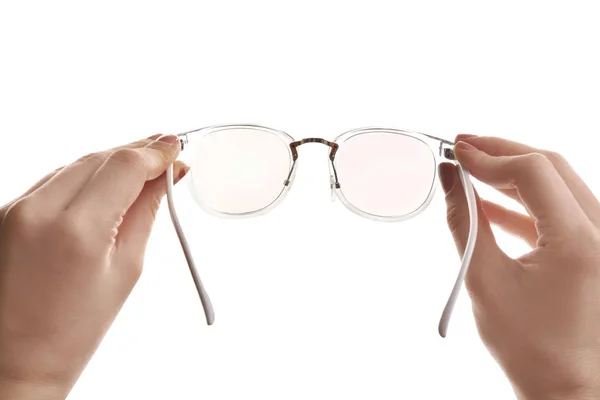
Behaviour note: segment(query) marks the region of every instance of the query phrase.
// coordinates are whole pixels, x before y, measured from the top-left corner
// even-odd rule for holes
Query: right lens
[[[190,171],[193,189],[197,198],[203,205],[219,213],[232,214],[244,214],[259,211],[270,205],[282,194],[292,163],[289,145],[282,135],[272,131],[255,127],[236,127],[219,129],[194,140],[192,148],[193,153]]]
[[[350,137],[341,143],[334,162],[343,196],[353,207],[363,212],[377,217],[394,218],[406,216],[418,210],[428,199],[434,183],[436,163],[433,153],[427,144],[414,137],[392,131],[379,130],[360,133]]]

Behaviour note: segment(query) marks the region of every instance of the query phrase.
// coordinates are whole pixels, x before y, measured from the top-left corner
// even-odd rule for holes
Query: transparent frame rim
[[[427,197],[419,207],[410,213],[396,216],[383,216],[367,212],[353,205],[346,197],[343,192],[342,188],[335,188],[336,197],[351,211],[357,215],[373,220],[385,222],[399,222],[408,220],[422,213],[431,203],[437,190],[438,182],[438,167],[441,161],[432,148],[432,144],[428,143],[431,139],[427,136],[420,133],[388,128],[374,127],[369,127],[365,128],[360,128],[348,131],[336,137],[333,141],[339,145],[338,154],[342,151],[344,143],[350,139],[360,135],[372,133],[390,133],[412,138],[421,142],[428,148],[431,154],[434,165],[434,169],[431,187]],[[333,175],[333,171],[335,160],[329,162],[330,174]],[[339,186],[343,186],[341,181]]]
[[[208,214],[216,217],[232,219],[262,216],[277,207],[287,196],[293,185],[294,178],[299,164],[299,158],[294,162],[289,144],[297,140],[294,137],[283,131],[256,124],[228,124],[224,125],[215,125],[178,134],[191,146],[200,138],[225,130],[234,129],[252,129],[266,132],[275,135],[286,144],[287,149],[290,160],[290,175],[289,184],[284,185],[278,197],[269,204],[260,209],[243,213],[229,213],[216,210],[208,206],[200,197],[194,188],[193,175],[193,169],[188,180],[188,187],[196,203]],[[358,135],[373,133],[390,133],[412,138],[419,141],[428,147],[434,164],[434,168],[431,187],[427,197],[417,209],[407,214],[395,216],[382,216],[367,212],[353,205],[346,197],[341,188],[334,187],[335,195],[346,208],[356,215],[377,221],[388,222],[401,222],[412,218],[422,213],[431,203],[437,191],[438,183],[438,167],[441,162],[440,156],[434,150],[433,142],[438,140],[422,133],[411,131],[390,128],[376,127],[365,127],[344,132],[333,139],[334,143],[338,144],[339,148],[338,153],[343,148],[343,144],[348,140]],[[330,175],[333,175],[335,160],[328,162]],[[190,160],[193,164],[193,152]]]
[[[290,161],[291,171],[292,175],[289,182],[293,182],[293,178],[297,169],[293,166],[291,150],[289,144],[294,141],[293,137],[283,131],[270,128],[264,126],[248,124],[233,124],[229,125],[217,125],[183,133],[178,136],[186,135],[189,145],[193,147],[195,141],[206,136],[211,135],[224,130],[243,129],[250,129],[262,131],[277,136],[285,143]],[[292,185],[284,185],[278,196],[269,204],[257,210],[241,213],[229,213],[216,210],[206,204],[200,197],[195,189],[193,178],[193,169],[191,169],[190,177],[187,179],[188,183],[188,187],[195,201],[201,208],[206,213],[213,216],[222,218],[235,219],[252,217],[264,215],[276,207],[284,200]],[[193,162],[194,156],[193,151],[190,158],[190,166]],[[187,134],[193,134],[188,137]]]

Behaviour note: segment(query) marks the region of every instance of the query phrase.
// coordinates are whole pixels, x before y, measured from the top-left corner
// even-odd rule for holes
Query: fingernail
[[[455,144],[455,149],[468,152],[479,151],[476,147],[468,143],[463,141],[459,141],[459,142]]]
[[[442,163],[439,168],[440,180],[441,181],[443,190],[447,195],[454,186],[455,176],[455,168],[452,164],[448,163]]]
[[[162,135],[156,140],[160,142],[172,144],[178,141],[179,140],[177,136],[169,134],[167,135]]]
[[[456,137],[455,142],[456,142],[467,139],[471,138],[478,137],[478,135],[470,134],[458,134]]]

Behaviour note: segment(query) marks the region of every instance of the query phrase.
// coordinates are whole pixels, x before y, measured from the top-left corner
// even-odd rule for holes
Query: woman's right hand
[[[524,205],[528,215],[515,212],[478,198],[479,232],[475,250],[466,281],[481,338],[510,380],[519,399],[600,399],[600,203],[564,158],[557,154],[498,138],[458,135],[455,149],[456,158],[476,179],[494,187]],[[469,230],[468,208],[456,166],[442,164],[441,174],[448,207],[448,222],[459,252],[464,252]],[[497,245],[489,223],[495,224],[526,241],[532,247],[532,251],[516,259],[508,257]]]
[[[160,202],[167,190],[165,171],[173,163],[175,182],[184,176],[188,168],[176,159],[180,151],[180,140],[174,135],[156,135],[149,138],[86,156],[50,174],[24,194],[0,209],[0,399],[64,399],[96,350],[140,276],[147,243]]]

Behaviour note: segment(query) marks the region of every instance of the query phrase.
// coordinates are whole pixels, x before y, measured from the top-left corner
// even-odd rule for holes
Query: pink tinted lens
[[[270,131],[253,128],[228,128],[208,134],[200,138],[193,146],[193,154],[191,166],[191,180],[196,197],[202,205],[220,213],[235,214],[243,214],[258,211],[272,204],[282,194],[291,166],[291,158],[288,145],[283,138]]]
[[[405,216],[418,210],[428,199],[434,183],[436,163],[433,153],[427,144],[420,140],[407,135],[389,132],[370,132],[355,135],[341,144],[335,159],[335,165],[342,194],[351,205],[366,213],[383,217],[396,217]]]

